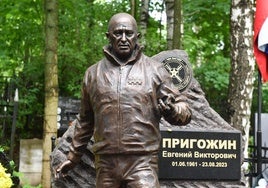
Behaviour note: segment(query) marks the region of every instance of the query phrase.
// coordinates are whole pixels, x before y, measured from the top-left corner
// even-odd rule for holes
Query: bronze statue
[[[158,151],[160,143],[160,136],[159,123],[162,116],[170,123],[176,125],[184,125],[190,122],[191,117],[191,113],[183,95],[172,84],[171,77],[161,63],[153,60],[142,53],[142,48],[138,43],[138,39],[140,35],[137,31],[137,24],[135,20],[131,15],[124,13],[120,13],[115,15],[110,19],[106,35],[109,40],[109,44],[103,48],[105,57],[96,64],[89,67],[86,72],[83,81],[81,100],[81,107],[73,139],[68,158],[56,171],[66,176],[68,171],[78,163],[91,137],[94,136],[93,152],[95,156],[96,184],[96,188],[121,188],[125,187],[146,188],[160,188],[158,178]]]

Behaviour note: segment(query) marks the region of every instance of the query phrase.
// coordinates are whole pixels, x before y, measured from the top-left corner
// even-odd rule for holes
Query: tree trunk
[[[43,147],[42,182],[42,187],[47,188],[51,187],[51,182],[50,177],[51,179],[50,164],[50,154],[52,149],[51,146],[51,140],[52,136],[56,136],[57,132],[57,119],[58,97],[58,77],[57,56],[58,34],[58,0],[45,0],[45,38],[46,42],[45,49],[45,106],[44,113],[43,136]]]
[[[250,122],[252,99],[253,89],[255,79],[254,76],[255,62],[253,56],[252,38],[253,34],[253,0],[246,1],[242,0],[232,0],[231,13],[231,67],[229,87],[228,100],[229,105],[228,108],[229,121],[232,126],[242,131],[242,138],[244,157],[248,157],[248,146],[249,134]]]
[[[137,17],[138,14],[139,0],[132,0],[130,1],[131,5],[131,15],[137,20],[138,20]]]
[[[174,28],[173,30],[174,24],[174,0],[165,0],[166,9],[167,21],[167,49],[170,50],[173,48],[173,32]]]
[[[146,46],[146,34],[148,22],[149,16],[149,5],[150,1],[148,0],[145,0],[141,1],[142,5],[141,3],[141,8],[140,23],[140,27],[141,37],[142,37],[140,41],[143,46]]]
[[[182,37],[181,33],[182,19],[182,15],[181,0],[175,0],[174,3],[174,19],[173,36],[173,46],[172,44],[173,49],[182,49]]]

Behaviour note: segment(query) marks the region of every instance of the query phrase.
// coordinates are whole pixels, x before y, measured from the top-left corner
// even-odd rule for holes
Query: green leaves
[[[230,65],[230,40],[229,38],[230,34],[229,30],[230,26],[229,21],[230,11],[230,2],[223,0],[215,0],[199,1],[183,0],[183,12],[184,32],[183,41],[184,49],[187,51],[194,70],[195,77],[197,78],[201,85],[211,106],[219,112],[222,112],[221,106],[225,106],[219,102],[226,102],[228,89]]]

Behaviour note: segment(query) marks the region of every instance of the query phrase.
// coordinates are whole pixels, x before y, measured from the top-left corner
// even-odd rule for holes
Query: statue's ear
[[[139,31],[137,34],[137,38],[141,38],[141,33]]]

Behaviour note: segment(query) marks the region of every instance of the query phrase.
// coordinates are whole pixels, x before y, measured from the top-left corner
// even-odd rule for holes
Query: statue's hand
[[[76,163],[71,162],[73,161],[67,160],[61,164],[56,170],[54,174],[55,174],[55,178],[58,179],[62,176],[63,177],[64,177],[68,174],[66,173],[73,168],[74,168],[75,164]]]
[[[172,114],[177,113],[177,109],[174,103],[175,99],[173,97],[169,96],[163,99],[159,99],[159,103],[158,105],[160,110],[164,117],[167,116],[171,115]]]

